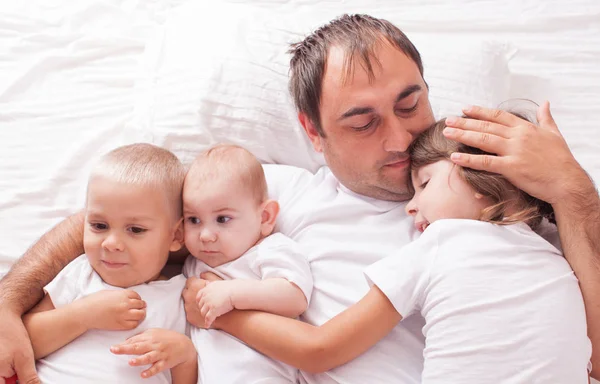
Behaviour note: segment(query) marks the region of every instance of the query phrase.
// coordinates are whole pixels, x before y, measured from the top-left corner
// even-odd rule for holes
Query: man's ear
[[[304,129],[314,148],[316,152],[322,153],[323,149],[321,140],[323,140],[313,123],[305,113],[299,112],[298,115],[298,119],[300,123]]]
[[[266,200],[261,207],[262,211],[261,216],[261,235],[265,237],[269,235],[273,232],[279,211],[279,205],[277,201],[273,200]]]
[[[174,233],[173,240],[169,249],[171,251],[169,252],[174,252],[178,251],[183,247],[184,241],[184,239],[183,218],[180,218],[177,223],[174,229]]]

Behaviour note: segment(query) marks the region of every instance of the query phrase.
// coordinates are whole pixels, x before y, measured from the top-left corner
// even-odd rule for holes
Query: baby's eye
[[[139,227],[134,226],[127,229],[134,234],[139,234],[143,233],[147,231],[147,229]]]
[[[218,216],[217,218],[217,222],[221,224],[222,224],[226,223],[231,220],[231,217],[227,216]]]
[[[200,224],[200,219],[196,217],[190,217],[186,219],[189,221],[187,222],[191,222],[190,223],[195,225]]]
[[[420,189],[424,189],[427,185],[429,182],[429,180],[424,182],[419,186]]]
[[[103,223],[89,223],[91,228],[96,231],[102,231],[108,229],[108,225]]]

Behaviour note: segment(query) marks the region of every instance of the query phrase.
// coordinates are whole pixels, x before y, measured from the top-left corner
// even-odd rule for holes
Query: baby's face
[[[157,279],[168,258],[169,251],[177,251],[181,246],[180,239],[176,240],[176,234],[182,223],[174,217],[165,194],[152,188],[123,184],[97,176],[91,179],[88,188],[84,236],[84,249],[92,266],[107,284],[119,287],[130,287]]]
[[[250,188],[245,187],[224,177],[220,180],[216,180],[208,182],[186,178],[183,195],[185,245],[191,254],[211,267],[215,267],[239,258],[261,238],[261,224],[262,206],[254,199]]]
[[[459,173],[459,169],[449,160],[442,160],[423,167],[411,175],[415,193],[406,208],[407,212],[414,217],[416,228],[422,232],[426,229],[428,225],[440,219],[479,219],[482,210],[489,205],[488,201],[477,194],[474,190],[463,178]]]

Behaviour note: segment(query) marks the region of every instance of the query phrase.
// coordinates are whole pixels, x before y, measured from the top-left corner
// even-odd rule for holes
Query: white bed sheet
[[[130,1],[126,0],[82,0],[75,2],[60,0],[18,2],[3,0],[0,14],[0,276],[32,242],[64,217],[82,207],[87,173],[94,158],[107,150],[126,142],[136,141],[136,135],[126,128],[130,120],[135,99],[134,86],[139,75],[138,64],[146,44],[174,7],[187,0]],[[522,0],[503,1],[467,0],[449,2],[436,0],[402,1],[403,21],[399,26],[409,32],[438,33],[459,38],[476,34],[485,38],[507,41],[516,49],[511,65],[511,96],[537,100],[550,99],[556,119],[577,158],[596,181],[600,181],[600,132],[597,121],[600,97],[600,2],[593,0],[562,1]],[[397,8],[399,2],[390,0],[377,2],[256,1],[254,5],[289,11],[342,13],[359,11],[385,17],[391,6]]]

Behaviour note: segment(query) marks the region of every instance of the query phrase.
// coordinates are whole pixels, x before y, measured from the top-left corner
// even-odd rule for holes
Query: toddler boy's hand
[[[167,369],[171,369],[179,365],[197,359],[195,347],[188,337],[175,331],[155,328],[148,330],[130,338],[122,344],[111,347],[111,352],[120,355],[139,355],[129,361],[129,365],[136,366],[151,365],[151,367],[141,373],[142,378],[149,378]]]
[[[90,329],[117,330],[128,330],[136,328],[144,319],[146,314],[146,304],[137,293],[131,290],[103,290],[90,295],[82,299],[82,315],[87,324]]]
[[[210,283],[198,292],[197,298],[198,306],[205,319],[204,327],[209,329],[216,318],[234,309],[233,298],[237,285],[235,280],[231,280],[227,281],[215,281]]]

